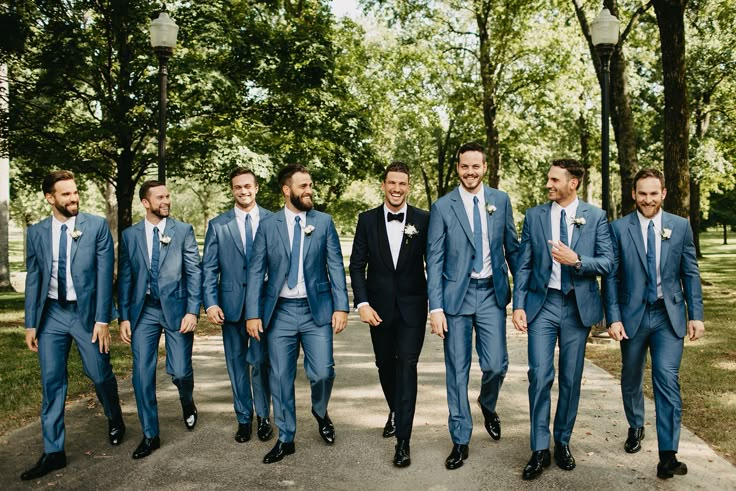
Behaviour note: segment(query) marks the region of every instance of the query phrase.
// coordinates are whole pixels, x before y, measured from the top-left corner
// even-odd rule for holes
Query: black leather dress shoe
[[[542,474],[544,468],[549,467],[551,463],[551,455],[549,449],[544,449],[546,450],[534,451],[531,458],[523,470],[522,478],[525,480],[530,480],[535,478]]]
[[[410,449],[409,440],[398,440],[395,449],[395,453],[393,461],[394,465],[398,467],[407,467],[411,464],[410,453]]]
[[[492,438],[493,439],[498,441],[501,437],[501,426],[500,419],[495,411],[493,412],[486,409],[482,404],[479,396],[477,400],[478,404],[482,411],[484,418],[484,425],[487,431]]]
[[[391,411],[389,415],[382,434],[383,438],[389,438],[395,436],[396,432],[395,417],[395,412]]]
[[[277,441],[276,445],[273,448],[263,459],[263,463],[268,464],[278,462],[282,460],[286,455],[290,455],[295,453],[295,446],[294,442],[285,442]]]
[[[573,470],[576,466],[575,460],[571,453],[568,445],[555,443],[554,455],[557,466],[564,470]]]
[[[660,461],[657,466],[657,477],[663,479],[668,479],[674,477],[674,475],[687,475],[687,468],[686,464],[678,461],[675,456],[666,461]]]
[[[639,428],[628,428],[628,436],[624,446],[625,451],[628,453],[635,453],[641,450],[641,440],[644,440],[645,432],[643,427]]]
[[[242,443],[249,441],[251,437],[252,431],[252,427],[251,423],[238,423],[238,429],[234,437],[237,442]]]
[[[183,418],[185,423],[186,428],[189,430],[193,430],[196,425],[198,417],[197,409],[193,402],[189,404],[182,403]]]
[[[318,423],[318,427],[320,435],[325,442],[330,445],[334,444],[335,440],[335,429],[333,424],[330,419],[328,414],[326,412],[324,418],[318,416],[312,408],[312,413]]]
[[[23,480],[32,480],[43,476],[55,470],[61,469],[66,466],[66,460],[65,451],[49,453],[44,453],[34,467],[21,474],[20,479]]]
[[[273,431],[272,426],[268,417],[265,418],[257,417],[258,427],[257,432],[258,438],[262,441],[266,441],[270,439],[273,435]]]
[[[123,440],[124,436],[126,432],[126,428],[123,421],[121,420],[118,421],[108,420],[108,431],[109,441],[111,445],[116,446],[121,444]]]
[[[148,456],[155,450],[160,448],[160,440],[159,435],[148,439],[145,435],[141,442],[138,446],[133,453],[132,458],[135,459],[139,459],[144,458]]]
[[[462,467],[464,460],[468,458],[469,453],[469,449],[468,445],[458,444],[454,444],[450,455],[446,458],[445,465],[448,470],[453,470]]]

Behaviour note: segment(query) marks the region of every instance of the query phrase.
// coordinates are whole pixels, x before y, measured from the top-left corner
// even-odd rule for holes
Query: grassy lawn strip
[[[25,330],[23,326],[23,295],[16,293],[0,293],[0,395],[0,436],[39,417],[42,398],[38,355],[27,348],[25,344]],[[93,383],[84,375],[80,357],[73,342],[70,352],[68,367],[68,402],[89,398],[97,402]],[[130,376],[132,365],[131,348],[120,340],[116,321],[111,326],[113,344],[111,350],[113,369],[119,381]],[[211,325],[202,313],[197,329],[197,336],[217,335],[221,333],[220,327]],[[160,355],[165,354],[162,348]]]
[[[730,245],[722,246],[722,237],[717,233],[701,234],[701,242],[704,258],[699,262],[704,285],[705,325],[706,329],[704,338],[695,342],[686,341],[680,375],[683,398],[683,424],[693,431],[730,461],[736,464],[736,237]],[[615,345],[588,345],[586,356],[597,365],[620,377],[621,359],[619,346]],[[653,398],[650,365],[648,360],[644,381],[645,394]],[[654,414],[647,414],[647,421],[654,423]]]

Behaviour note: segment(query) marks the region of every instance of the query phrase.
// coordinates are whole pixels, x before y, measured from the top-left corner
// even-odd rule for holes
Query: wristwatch
[[[574,265],[576,271],[580,271],[582,269],[582,265],[583,265],[581,256],[578,254],[577,256],[578,258]]]

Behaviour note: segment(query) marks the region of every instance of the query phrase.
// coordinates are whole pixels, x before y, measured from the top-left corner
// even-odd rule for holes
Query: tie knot
[[[248,222],[251,220],[251,217],[249,213],[246,213],[245,216],[245,221]]]
[[[295,218],[296,225],[297,224],[299,224],[301,220],[301,217],[297,215]]]
[[[473,199],[474,205],[478,206],[479,201],[477,196],[474,196]]]
[[[66,224],[62,224],[61,229],[62,233],[66,233],[66,232],[68,228]]]
[[[154,226],[153,231],[154,236],[158,236],[159,235],[159,231],[158,227],[155,227]]]
[[[566,211],[567,210],[563,209],[561,211],[561,216],[564,220],[566,217]]]
[[[653,220],[650,220],[649,223],[648,228],[653,229],[654,227],[654,225]]]

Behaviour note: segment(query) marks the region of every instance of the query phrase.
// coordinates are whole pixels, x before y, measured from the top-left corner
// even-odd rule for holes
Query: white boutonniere
[[[172,239],[170,236],[164,235],[160,237],[160,243],[164,245],[168,245],[171,241]]]
[[[304,228],[304,232],[306,236],[309,236],[315,229],[314,225],[309,224]]]
[[[404,229],[404,235],[408,237],[408,238],[412,238],[418,234],[418,231],[416,227],[412,224],[407,224]]]
[[[83,232],[75,229],[70,234],[71,238],[76,241],[77,240],[83,235]]]
[[[575,226],[579,227],[586,224],[586,221],[584,217],[572,217],[571,221]]]
[[[486,211],[488,212],[489,216],[492,216],[495,211],[497,210],[496,206],[491,204],[487,204],[486,207]]]
[[[663,228],[660,235],[662,240],[668,240],[670,239],[672,234],[672,230],[668,228]]]

